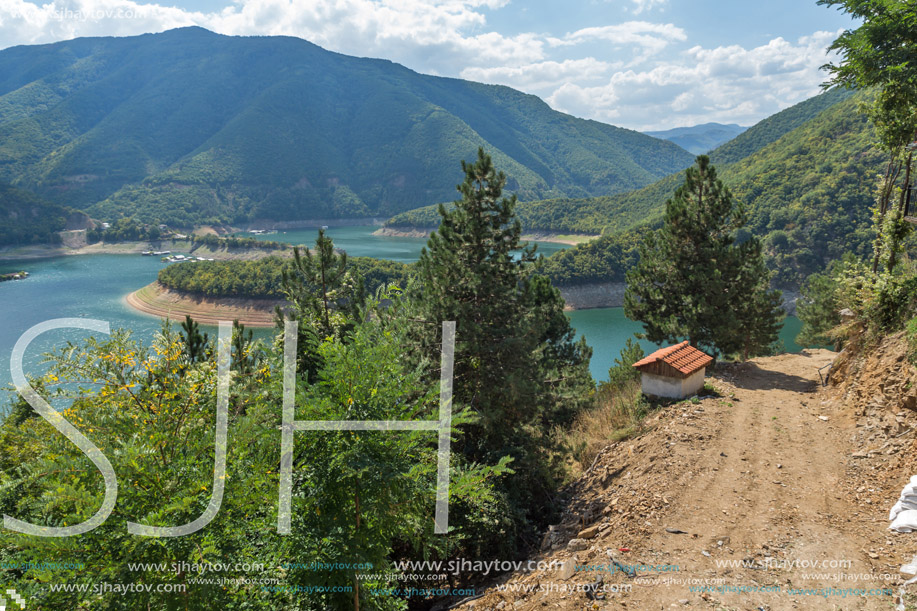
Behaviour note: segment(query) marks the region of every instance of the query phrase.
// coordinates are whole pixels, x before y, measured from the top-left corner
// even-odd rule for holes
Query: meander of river
[[[154,281],[160,269],[167,265],[158,258],[133,255],[97,254],[59,257],[29,261],[0,261],[0,273],[24,270],[31,274],[26,280],[1,282],[0,290],[0,388],[8,388],[11,383],[10,360],[14,345],[25,332],[34,325],[53,319],[64,318],[96,319],[108,322],[111,328],[130,329],[136,338],[148,343],[161,326],[160,319],[134,311],[123,302],[124,296]],[[622,308],[601,308],[567,313],[578,334],[584,336],[593,350],[591,370],[595,380],[607,379],[608,370],[628,337],[641,330],[641,325],[625,318]],[[377,228],[373,226],[330,227],[327,232],[337,247],[347,251],[350,256],[370,256],[407,262],[415,262],[426,239],[371,235]],[[69,341],[76,342],[88,336],[88,332],[75,329],[59,329],[40,335],[30,346],[23,361],[26,374],[39,375],[43,371],[42,354]],[[265,235],[261,239],[303,244],[313,244],[317,229],[304,229]],[[788,351],[800,350],[793,340],[801,325],[797,318],[788,317],[780,337]],[[569,246],[554,243],[538,242],[538,252],[548,255]],[[12,394],[0,390],[0,408],[9,404]],[[256,333],[261,337],[267,337],[274,331],[260,328]],[[642,341],[645,351],[655,347]]]

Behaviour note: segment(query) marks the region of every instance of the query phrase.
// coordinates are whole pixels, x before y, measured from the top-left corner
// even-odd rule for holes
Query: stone
[[[572,552],[588,550],[589,544],[585,539],[575,538],[569,541],[567,545],[567,550]]]
[[[579,532],[578,538],[583,539],[592,539],[598,534],[599,530],[599,526],[597,525],[585,529]]]
[[[574,575],[577,560],[574,558],[565,560],[562,564],[561,567],[558,571],[557,575],[559,579],[563,580],[567,580]]]

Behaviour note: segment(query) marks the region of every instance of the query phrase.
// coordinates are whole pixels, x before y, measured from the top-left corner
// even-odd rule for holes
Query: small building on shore
[[[676,345],[660,349],[632,365],[641,372],[641,388],[645,395],[665,398],[682,399],[696,394],[703,387],[706,367],[713,362],[713,358],[700,350],[691,346],[687,340]]]

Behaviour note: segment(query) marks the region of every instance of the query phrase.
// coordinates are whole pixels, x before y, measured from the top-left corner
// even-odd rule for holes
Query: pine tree
[[[639,247],[640,261],[627,275],[628,288],[625,294],[625,312],[628,317],[643,323],[647,340],[657,343],[689,340],[693,345],[717,355],[739,353],[750,355],[761,352],[776,341],[782,315],[778,308],[780,293],[769,289],[770,274],[764,264],[760,243],[755,237],[736,245],[735,232],[746,223],[743,207],[734,201],[729,191],[717,177],[708,157],[701,155],[687,172],[685,182],[666,204],[663,227],[647,235]]]
[[[765,264],[760,241],[754,237],[739,245],[738,257],[741,264],[734,293],[742,296],[735,305],[739,343],[738,351],[740,351],[744,360],[756,355],[772,353],[786,314],[782,307],[782,295],[780,291],[770,289],[770,282],[772,275]]]
[[[208,333],[201,334],[199,325],[190,315],[186,315],[185,321],[180,325],[182,330],[183,350],[190,363],[194,363],[205,359],[207,354],[208,342]]]
[[[501,196],[507,177],[494,169],[491,158],[480,148],[475,164],[461,163],[466,179],[457,187],[462,196],[451,212],[440,206],[441,223],[422,252],[417,266],[418,280],[415,298],[417,311],[428,327],[422,338],[430,359],[437,354],[441,321],[456,320],[455,402],[470,406],[482,419],[459,446],[472,461],[491,462],[505,455],[513,456],[516,475],[510,484],[515,504],[536,512],[552,490],[544,451],[549,449],[547,430],[570,419],[585,400],[593,383],[587,367],[592,352],[584,342],[576,342],[558,290],[537,272],[535,248],[521,243],[521,227],[514,213],[516,198]]]
[[[294,256],[289,266],[283,268],[281,275],[281,290],[290,305],[286,312],[278,306],[275,310],[275,325],[282,331],[286,319],[298,321],[298,369],[310,382],[314,381],[322,364],[317,348],[326,337],[343,338],[352,330],[358,319],[365,297],[362,280],[350,271],[346,252],[336,252],[331,238],[321,228],[315,243],[315,255],[308,249],[301,251],[299,247],[294,247]]]

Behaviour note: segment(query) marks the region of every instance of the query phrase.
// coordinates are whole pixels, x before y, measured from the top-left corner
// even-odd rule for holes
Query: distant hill
[[[194,27],[124,38],[85,38],[45,45],[15,47],[0,51],[0,178],[52,201],[84,209],[103,220],[133,214],[140,220],[187,224],[220,220],[291,219],[388,215],[424,204],[453,199],[461,177],[460,159],[472,159],[481,145],[511,178],[510,188],[527,199],[563,196],[581,197],[626,192],[690,165],[693,157],[678,146],[632,131],[559,113],[538,98],[504,87],[422,75],[388,61],[347,57],[292,37],[227,37]]]
[[[707,153],[720,145],[731,140],[746,130],[748,128],[735,124],[707,123],[689,127],[682,127],[661,131],[655,131],[643,132],[648,135],[673,142],[691,153],[698,154]]]
[[[848,251],[866,254],[872,241],[871,212],[876,175],[884,169],[885,155],[876,147],[873,129],[867,118],[856,110],[867,94],[834,89],[770,117],[710,153],[720,177],[747,208],[749,217],[747,230],[763,238],[771,266],[777,271],[776,282],[783,287],[794,288],[810,273],[821,270],[829,261]],[[517,210],[525,230],[602,234],[600,240],[555,254],[549,259],[548,271],[557,283],[584,283],[623,279],[624,267],[636,260],[634,248],[641,232],[660,225],[666,201],[684,181],[684,172],[678,172],[631,193],[592,198],[569,198],[519,203]],[[434,226],[439,220],[434,207],[427,207],[397,215],[386,224],[395,227]]]
[[[811,273],[822,270],[827,263],[849,251],[862,256],[868,254],[873,238],[871,209],[877,176],[883,171],[888,156],[876,147],[873,127],[865,116],[857,112],[857,106],[867,94],[848,94],[753,154],[732,163],[717,165],[719,176],[748,211],[747,231],[762,238],[770,266],[776,271],[775,282],[779,287],[796,288]],[[549,263],[549,272],[559,281],[583,283],[623,278],[623,270],[616,263],[629,264],[634,261],[635,234],[660,224],[665,202],[683,181],[683,174],[677,174],[631,194],[602,199],[602,205],[581,206],[580,219],[589,223],[600,223],[603,214],[614,221],[614,229],[592,244],[558,253]],[[722,148],[712,158],[725,156]],[[537,209],[538,204],[532,204],[527,212]],[[763,127],[774,128],[775,120]]]
[[[65,207],[42,200],[34,194],[0,182],[0,246],[22,245],[58,242],[59,238],[56,232],[65,229],[70,212]]]
[[[642,188],[628,193],[588,198],[563,198],[519,203],[517,211],[525,229],[568,233],[609,234],[627,230],[660,220],[664,203],[684,180],[683,170]],[[722,177],[728,174],[727,166],[738,163],[790,133],[829,108],[847,99],[852,95],[849,91],[836,89],[807,100],[767,118],[745,131],[733,140],[722,145],[709,154]],[[440,222],[435,206],[428,206],[397,215],[385,223],[390,226],[403,227],[432,227]]]

